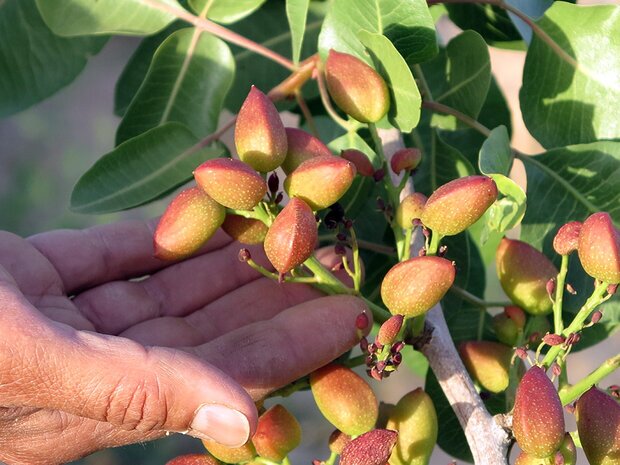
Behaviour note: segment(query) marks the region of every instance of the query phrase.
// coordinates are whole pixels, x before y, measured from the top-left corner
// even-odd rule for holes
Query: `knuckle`
[[[157,431],[163,428],[167,420],[167,401],[157,375],[149,374],[139,380],[124,378],[119,381],[109,393],[106,403],[105,421],[126,430],[133,430],[143,432]]]

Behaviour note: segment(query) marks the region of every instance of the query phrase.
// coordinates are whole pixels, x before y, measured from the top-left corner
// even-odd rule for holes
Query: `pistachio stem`
[[[486,137],[490,136],[490,129],[483,125],[473,118],[453,108],[434,101],[423,101],[422,104],[423,108],[426,108],[436,112],[447,114],[454,116],[465,124],[478,131]]]
[[[408,228],[405,232],[403,257],[402,255],[401,260],[402,261],[407,260],[410,258],[411,250],[411,245],[413,230],[413,228]]]
[[[154,0],[143,0],[144,3],[153,8],[168,13],[193,25],[197,28],[210,33],[217,37],[263,56],[277,63],[290,70],[296,70],[295,64],[290,60],[264,46],[249,39],[207,19],[197,16],[186,10],[168,3]]]
[[[304,98],[302,93],[299,91],[295,93],[297,103],[302,112],[307,123],[308,127],[313,135],[318,138],[320,137],[312,114]]]
[[[576,333],[583,329],[585,321],[592,312],[602,303],[609,299],[610,295],[604,297],[608,284],[604,282],[598,282],[592,294],[585,303],[574,318],[570,325],[563,330],[562,335],[568,336],[572,333]],[[566,349],[561,345],[557,345],[550,348],[542,362],[545,367],[549,367],[560,353],[565,352]]]
[[[388,161],[385,155],[382,141],[378,133],[376,125],[373,123],[368,123],[368,128],[370,132],[376,152],[382,162],[382,168],[384,171],[384,183],[388,196],[389,203],[395,212],[400,202],[400,192],[394,184],[389,173]],[[394,235],[399,261],[402,261],[404,255],[405,245],[404,243],[405,237],[401,228],[395,221],[392,221],[390,225]]]
[[[419,79],[423,93],[425,98],[432,101],[433,99],[432,93],[428,84],[425,78],[425,76],[420,65],[416,63],[413,67],[413,71],[416,77]]]
[[[463,3],[486,4],[493,5],[504,9],[512,13],[528,25],[536,35],[552,49],[558,56],[572,67],[576,69],[582,68],[574,58],[561,48],[559,44],[548,35],[533,19],[517,8],[501,0],[427,0],[427,4],[430,6],[441,3]]]
[[[258,456],[254,458],[253,461],[254,462],[260,463],[264,465],[282,465],[278,462],[267,459],[263,457]]]
[[[426,252],[427,255],[436,255],[439,248],[440,242],[442,238],[442,236],[438,233],[434,231],[433,230],[431,237],[430,243],[428,248]]]
[[[564,389],[560,389],[559,394],[562,405],[567,405],[580,397],[585,392],[604,378],[611,374],[620,367],[620,354],[617,354],[603,362],[600,366],[578,382],[571,386]]]
[[[357,242],[360,249],[370,250],[384,255],[391,256],[396,256],[396,250],[392,247],[357,238]],[[332,234],[323,234],[319,236],[319,241],[330,241],[335,239],[335,236]]]
[[[563,324],[562,313],[564,289],[565,285],[565,280],[568,270],[569,255],[562,255],[561,267],[557,277],[556,286],[555,299],[553,304],[554,322],[555,334],[561,334],[563,330]]]
[[[359,293],[361,289],[362,273],[361,263],[360,258],[359,247],[356,234],[354,229],[352,226],[350,229],[351,239],[351,243],[353,255],[354,276],[353,277],[354,283],[354,287],[355,291]]]
[[[450,289],[451,292],[457,295],[466,301],[480,308],[499,307],[503,307],[507,306],[512,305],[509,301],[486,301],[472,294],[459,286],[453,285]]]
[[[331,452],[330,457],[325,461],[325,465],[334,465],[338,456],[338,454],[334,452]]]

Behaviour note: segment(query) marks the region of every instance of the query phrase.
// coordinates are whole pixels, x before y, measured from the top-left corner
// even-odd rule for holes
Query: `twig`
[[[566,405],[572,402],[578,398],[591,387],[599,382],[604,378],[612,373],[620,367],[620,353],[604,361],[599,367],[577,383],[565,389],[559,391],[559,395],[563,405]]]
[[[512,303],[505,301],[486,301],[470,293],[464,289],[458,286],[453,285],[450,289],[450,293],[451,292],[477,307],[481,308],[498,307],[503,307],[512,305]]]
[[[486,127],[473,118],[466,115],[453,108],[434,101],[424,101],[422,104],[423,107],[431,110],[437,112],[447,114],[454,116],[458,119],[465,124],[478,131],[486,137],[490,135],[491,131]]]
[[[296,100],[298,105],[302,112],[309,128],[311,132],[315,137],[320,138],[319,133],[312,114],[301,92],[298,91],[295,96],[296,96]]]

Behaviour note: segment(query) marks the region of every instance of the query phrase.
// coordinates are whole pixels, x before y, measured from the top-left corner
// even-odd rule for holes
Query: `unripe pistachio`
[[[220,462],[216,459],[206,454],[188,454],[179,456],[167,462],[166,465],[220,465]]]
[[[445,259],[434,256],[426,256],[412,258],[396,265],[390,269],[384,278],[381,287],[381,296],[384,303],[392,314],[401,314],[407,318],[421,315],[438,303],[452,285],[455,277],[455,269],[453,263]]]
[[[259,244],[263,242],[269,228],[261,221],[253,218],[248,218],[238,215],[228,214],[221,228],[231,237],[235,240],[243,244]]]
[[[262,457],[273,461],[280,462],[293,450],[298,447],[301,441],[301,426],[295,417],[285,408],[281,404],[276,404],[270,408],[259,418],[256,432],[252,439],[252,442],[258,454]]]
[[[387,429],[398,431],[398,439],[389,461],[390,465],[427,465],[429,461],[437,440],[438,430],[438,424],[437,415],[432,400],[422,389],[418,388],[410,392],[401,398],[391,413],[386,426]]]
[[[524,329],[526,322],[527,317],[524,311],[520,307],[513,305],[504,307],[504,314],[514,322],[519,329]]]
[[[331,433],[328,442],[329,448],[331,452],[335,453],[340,455],[344,449],[344,448],[351,440],[350,436],[337,429]]]
[[[615,227],[609,214],[604,212],[601,212],[590,215],[583,223],[579,237],[578,252],[579,258],[584,269],[589,275],[597,279],[611,284],[620,283],[620,233]]]
[[[332,364],[310,373],[310,385],[316,404],[321,412],[329,422],[341,431],[350,436],[363,434],[373,428],[377,420],[378,414],[378,403],[374,393],[368,383],[349,368],[336,364]]]
[[[322,210],[335,203],[344,195],[351,185],[356,173],[355,166],[350,162],[339,157],[331,156],[322,156],[309,159],[304,162],[285,179],[284,187],[290,197],[296,197],[302,199],[314,210]]]
[[[194,177],[198,185],[215,200],[222,205],[229,208],[241,210],[252,210],[261,200],[267,192],[267,185],[263,178],[247,164],[235,159],[227,158],[217,158],[206,161],[194,171]]]
[[[399,174],[403,171],[409,171],[415,169],[419,164],[421,162],[422,154],[420,150],[416,148],[403,148],[394,153],[390,161],[390,165],[392,170],[395,174]]]
[[[522,309],[516,306],[506,306],[504,312],[494,316],[492,322],[495,332],[499,341],[510,346],[516,345],[520,331],[524,329],[526,317]]]
[[[561,255],[567,255],[577,250],[579,237],[582,225],[582,222],[574,221],[565,224],[559,229],[554,238],[553,243],[553,247],[556,252]]]
[[[375,70],[359,59],[351,55],[330,50],[325,66],[325,74],[327,86],[331,96],[340,109],[360,122],[369,123],[377,122],[387,113],[390,103],[390,98],[388,88],[384,80]]]
[[[516,392],[513,416],[513,432],[517,442],[523,451],[534,457],[541,458],[549,457],[559,450],[565,435],[565,427],[563,410],[561,402],[555,387],[542,368],[535,366],[528,370],[521,380]]]
[[[347,149],[342,151],[340,156],[345,159],[353,163],[356,168],[358,174],[362,176],[369,177],[373,177],[375,170],[372,164],[368,158],[366,154],[356,149]]]
[[[264,249],[269,260],[280,273],[284,274],[302,263],[312,255],[318,238],[316,219],[311,208],[302,200],[293,197],[290,201],[278,215],[269,229],[264,240]]]
[[[230,464],[234,464],[251,461],[257,454],[257,453],[251,441],[249,441],[241,447],[231,448],[224,446],[214,441],[208,440],[203,440],[203,445],[211,455],[222,462]]]
[[[223,222],[226,214],[224,208],[198,187],[192,187],[181,192],[174,198],[160,219],[154,235],[154,256],[163,260],[176,260],[184,258],[193,254],[213,235]]]
[[[590,465],[617,465],[620,461],[620,404],[612,397],[592,386],[577,402],[575,412],[579,436],[584,451]]]
[[[391,344],[395,341],[402,327],[404,319],[402,315],[394,315],[391,317],[382,324],[377,335],[377,340],[381,345]]]
[[[393,449],[398,437],[398,433],[390,430],[376,429],[363,434],[346,445],[342,453],[339,461],[340,465],[385,465]]]
[[[504,391],[509,385],[509,375],[511,362],[513,351],[511,347],[499,343],[488,341],[468,341],[460,344],[459,348],[459,352],[467,370],[474,379],[486,390],[493,393],[499,393]]]
[[[291,173],[302,163],[308,159],[320,156],[332,156],[333,154],[326,145],[317,138],[302,130],[294,128],[285,128],[287,138],[288,146],[286,157],[281,166],[282,170],[287,174]]]
[[[442,236],[450,236],[460,233],[476,222],[497,199],[498,191],[495,183],[490,177],[477,175],[456,179],[438,188],[429,198],[426,204],[421,218],[424,225]]]
[[[557,276],[558,271],[547,257],[527,243],[521,241],[502,238],[496,253],[496,268],[500,283],[507,296],[516,304],[532,315],[543,315],[552,311],[552,302],[548,295],[546,287],[549,280]]]
[[[577,453],[576,446],[572,437],[570,433],[566,433],[562,444],[559,452],[561,453],[564,460],[564,465],[575,465],[577,460]]]
[[[404,198],[399,205],[396,211],[395,220],[402,229],[413,229],[413,221],[422,217],[423,210],[428,198],[422,193],[417,192],[409,195]]]
[[[272,171],[282,164],[287,154],[287,138],[284,126],[277,110],[271,100],[253,85],[237,116],[234,139],[237,151],[241,160],[247,163],[256,170],[262,172]]]

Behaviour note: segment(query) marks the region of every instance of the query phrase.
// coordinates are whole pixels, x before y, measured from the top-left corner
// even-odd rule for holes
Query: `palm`
[[[219,232],[200,255],[184,262],[169,265],[153,258],[151,248],[152,227],[140,222],[96,228],[87,232],[61,231],[37,236],[24,240],[7,233],[0,236],[0,283],[12,287],[17,299],[25,299],[40,321],[71,338],[99,338],[104,345],[113,336],[127,337],[126,344],[140,343],[150,351],[167,351],[176,356],[169,348],[177,348],[219,368],[238,382],[256,399],[335,358],[356,342],[352,319],[361,310],[353,300],[347,302],[330,300],[314,306],[311,301],[322,296],[315,289],[299,285],[280,285],[261,276],[237,259],[238,245]],[[10,441],[15,451],[26,450],[28,463],[49,463],[49,440],[55,441],[55,452],[61,462],[101,448],[141,441],[163,435],[165,431],[156,428],[146,431],[131,430],[57,410],[25,408],[6,408],[1,411],[0,442]],[[342,326],[344,331],[328,331],[335,325]],[[47,447],[37,449],[36,444],[44,441]],[[321,349],[317,350],[315,341],[321,338]],[[260,258],[261,250],[255,249],[252,253]]]

